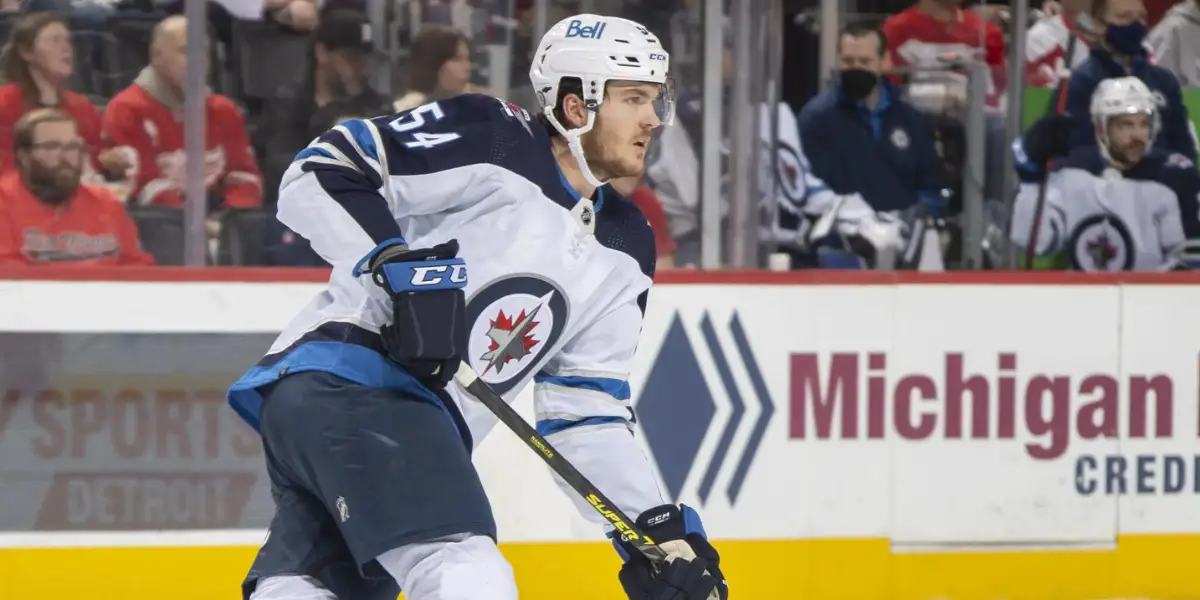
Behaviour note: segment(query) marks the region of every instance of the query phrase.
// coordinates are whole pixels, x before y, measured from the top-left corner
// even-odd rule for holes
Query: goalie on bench
[[[556,24],[539,43],[530,73],[543,112],[535,118],[510,103],[484,95],[461,95],[391,116],[343,122],[300,152],[282,180],[278,216],[334,267],[328,286],[290,324],[264,357],[231,388],[228,402],[262,436],[276,509],[268,537],[243,584],[244,599],[394,599],[402,588],[408,600],[509,600],[518,597],[512,571],[498,550],[492,511],[469,453],[497,421],[451,378],[463,360],[510,403],[532,379],[539,432],[642,527],[673,558],[660,572],[618,538],[614,543],[626,559],[618,576],[627,595],[634,600],[699,600],[729,597],[718,558],[692,508],[665,504],[650,465],[633,438],[628,377],[655,264],[654,240],[644,215],[605,181],[640,175],[652,130],[671,121],[674,100],[667,55],[655,35],[630,20],[581,14]],[[567,489],[585,517],[599,521],[593,509]]]

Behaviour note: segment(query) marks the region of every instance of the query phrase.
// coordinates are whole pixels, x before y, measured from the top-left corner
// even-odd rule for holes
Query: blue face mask
[[[1146,53],[1143,44],[1148,32],[1146,24],[1139,22],[1135,22],[1127,25],[1108,25],[1105,35],[1106,42],[1115,52],[1129,56],[1139,56]]]

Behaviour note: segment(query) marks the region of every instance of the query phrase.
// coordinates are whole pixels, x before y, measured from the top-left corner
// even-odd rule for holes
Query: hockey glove
[[[468,282],[464,260],[457,257],[459,245],[455,239],[432,248],[412,250],[401,242],[377,248],[365,257],[355,268],[355,276],[369,271],[374,282],[389,294],[393,307],[393,320],[380,331],[388,356],[425,384],[435,389],[443,387],[451,380],[466,350],[465,297],[463,289]]]
[[[697,559],[705,564],[705,569],[715,582],[706,595],[692,596],[692,592],[698,592],[703,586],[699,577],[684,578],[689,571],[677,566],[673,576],[679,578],[677,582],[690,583],[696,586],[687,590],[689,595],[679,596],[678,600],[728,599],[728,587],[720,567],[720,558],[715,548],[709,543],[700,518],[696,511],[685,505],[662,505],[643,512],[635,521],[637,527],[672,557],[674,562]],[[645,588],[631,587],[625,581],[633,583],[644,581],[645,573],[654,573],[649,560],[631,545],[618,537],[614,537],[614,544],[618,552],[626,562],[622,568],[620,578],[631,600],[643,600],[647,598],[659,600],[658,596],[636,596],[631,592],[640,592]],[[672,570],[665,569],[657,577],[660,585],[674,585],[664,577]],[[674,596],[662,596],[675,600]]]
[[[709,566],[707,562],[699,558],[689,560],[681,557],[675,557],[659,573],[655,574],[648,563],[630,561],[622,567],[619,576],[623,589],[630,600],[707,600],[713,596],[720,582],[708,572]]]
[[[1067,155],[1070,151],[1070,138],[1072,122],[1069,116],[1059,113],[1052,113],[1038,119],[1026,132],[1013,143],[1013,153],[1017,169],[1021,174],[1033,176],[1042,172],[1048,162]]]

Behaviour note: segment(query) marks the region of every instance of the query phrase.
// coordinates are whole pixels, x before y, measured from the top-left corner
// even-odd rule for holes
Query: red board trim
[[[1094,274],[1055,272],[992,271],[932,273],[867,271],[798,271],[781,273],[752,270],[705,271],[697,270],[672,270],[658,273],[656,283],[678,285],[863,285],[924,284],[951,285],[1109,285],[1122,284],[1151,285],[1200,285],[1200,272]],[[62,267],[40,269],[0,267],[0,281],[201,282],[230,283],[315,283],[328,281],[329,269],[138,267],[116,268],[84,268]]]

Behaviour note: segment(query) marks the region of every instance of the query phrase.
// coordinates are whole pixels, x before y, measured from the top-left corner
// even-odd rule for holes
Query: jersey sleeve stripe
[[[586,426],[619,425],[623,427],[628,427],[628,422],[624,417],[606,416],[599,417],[591,417],[579,420],[558,419],[540,420],[536,422],[536,429],[540,436],[546,437],[572,429]]]
[[[366,156],[348,136],[348,131],[335,129],[323,134],[307,148],[297,155],[295,160],[300,161],[307,167],[314,163],[323,164],[352,170],[360,174],[373,189],[379,189],[384,185],[380,167],[378,162]]]
[[[321,157],[336,160],[336,157],[327,149],[319,147],[314,147],[310,146],[303,149],[294,157],[293,161],[300,161],[317,157]]]
[[[361,155],[370,160],[378,164],[380,160],[379,155],[379,149],[376,144],[375,139],[370,130],[364,121],[356,119],[340,122],[334,129],[344,131],[355,145]]]
[[[572,389],[604,393],[618,400],[630,400],[631,392],[628,382],[623,380],[603,377],[571,376],[553,376],[543,373],[539,373],[534,377],[535,383],[552,385]]]

